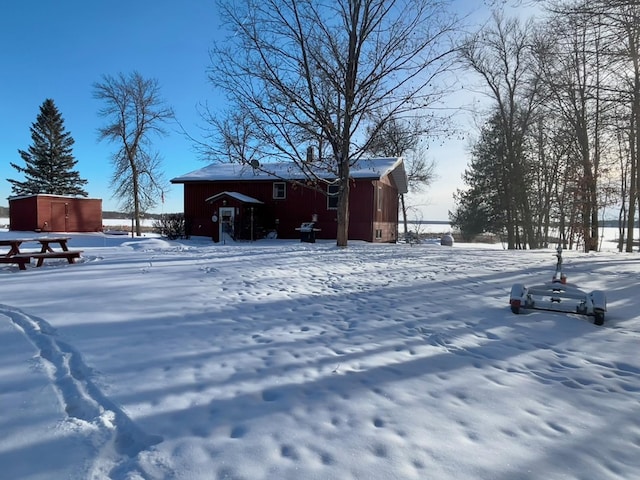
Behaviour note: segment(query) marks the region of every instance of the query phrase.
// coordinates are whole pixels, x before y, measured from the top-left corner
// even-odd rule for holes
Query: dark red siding
[[[22,231],[35,230],[38,224],[37,201],[37,196],[30,196],[18,199],[9,199],[10,219],[9,217],[10,223],[9,230]]]
[[[276,231],[279,238],[299,238],[300,234],[296,229],[302,223],[316,219],[316,228],[321,229],[315,234],[318,239],[335,239],[337,233],[336,210],[328,208],[326,196],[321,192],[311,189],[286,183],[286,199],[273,199],[273,181],[259,181],[208,182],[189,182],[184,184],[184,211],[189,235],[208,236],[217,241],[218,226],[212,221],[212,217],[217,214],[219,203],[207,203],[206,199],[223,192],[237,192],[264,202],[259,206],[260,216],[265,231]],[[349,239],[382,242],[392,242],[396,240],[397,233],[398,196],[395,187],[388,183],[369,180],[359,180],[351,183],[350,204]],[[378,211],[378,185],[382,185],[382,209]],[[237,207],[240,216],[243,211],[233,203],[227,203]],[[376,238],[376,230],[381,231],[378,238]]]
[[[102,230],[102,200],[59,196],[53,195],[34,195],[22,197],[9,198],[10,218],[10,230],[19,231],[68,232],[90,232]]]
[[[374,207],[374,216],[372,224],[372,229],[373,241],[380,242],[395,242],[397,238],[399,203],[399,197],[396,188],[389,182],[384,180],[375,182],[376,194],[375,200],[372,204]]]

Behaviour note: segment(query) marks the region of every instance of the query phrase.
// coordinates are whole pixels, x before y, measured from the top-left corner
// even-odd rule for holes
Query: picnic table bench
[[[38,267],[42,266],[45,259],[54,258],[66,258],[70,264],[79,258],[82,250],[69,250],[67,243],[70,237],[41,237],[36,238],[0,239],[0,246],[9,246],[10,250],[0,257],[0,263],[7,263],[18,264],[19,270],[26,270],[26,264],[30,262],[32,258],[37,260],[36,265]],[[40,251],[20,251],[20,246],[26,242],[39,243],[41,246]],[[61,250],[54,250],[51,244],[58,244]]]
[[[26,264],[30,262],[30,258],[24,257],[17,257],[14,255],[10,256],[0,256],[0,263],[13,264],[18,264],[20,270],[26,270]]]

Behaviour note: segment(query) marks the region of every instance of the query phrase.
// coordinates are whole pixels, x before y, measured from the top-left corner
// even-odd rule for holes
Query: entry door
[[[51,214],[50,218],[51,224],[47,230],[57,232],[67,232],[67,209],[68,207],[66,203],[62,202],[51,202]]]
[[[226,243],[226,241],[234,241],[234,221],[235,207],[219,207],[219,237],[221,242]]]

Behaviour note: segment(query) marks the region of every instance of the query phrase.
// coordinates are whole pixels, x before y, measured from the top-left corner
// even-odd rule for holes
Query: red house
[[[93,232],[102,230],[102,200],[85,198],[43,194],[9,197],[10,230],[17,231],[70,232]]]
[[[317,239],[336,239],[337,234],[336,203],[337,185],[328,184],[324,192],[304,186],[305,178],[299,167],[292,163],[265,164],[264,169],[269,173],[247,165],[218,163],[172,179],[171,184],[184,184],[184,208],[185,222],[188,235],[209,236],[216,242],[230,238],[250,240],[272,235],[285,239],[300,238],[300,227],[303,222],[314,222],[314,234]],[[373,242],[393,242],[397,241],[399,194],[407,193],[407,178],[402,158],[361,159],[351,170],[349,239]],[[316,171],[317,175],[329,181],[336,179],[326,172]]]

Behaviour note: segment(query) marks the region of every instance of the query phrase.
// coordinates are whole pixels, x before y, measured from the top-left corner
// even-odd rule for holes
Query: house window
[[[285,199],[286,197],[286,183],[284,182],[274,182],[273,185],[273,198],[276,199]]]
[[[382,211],[383,205],[383,191],[382,186],[378,186],[377,191],[377,209],[378,211]]]
[[[382,229],[376,229],[375,232],[375,238],[378,239],[382,239]]]
[[[333,210],[337,209],[338,205],[338,201],[339,185],[327,185],[327,210]]]

